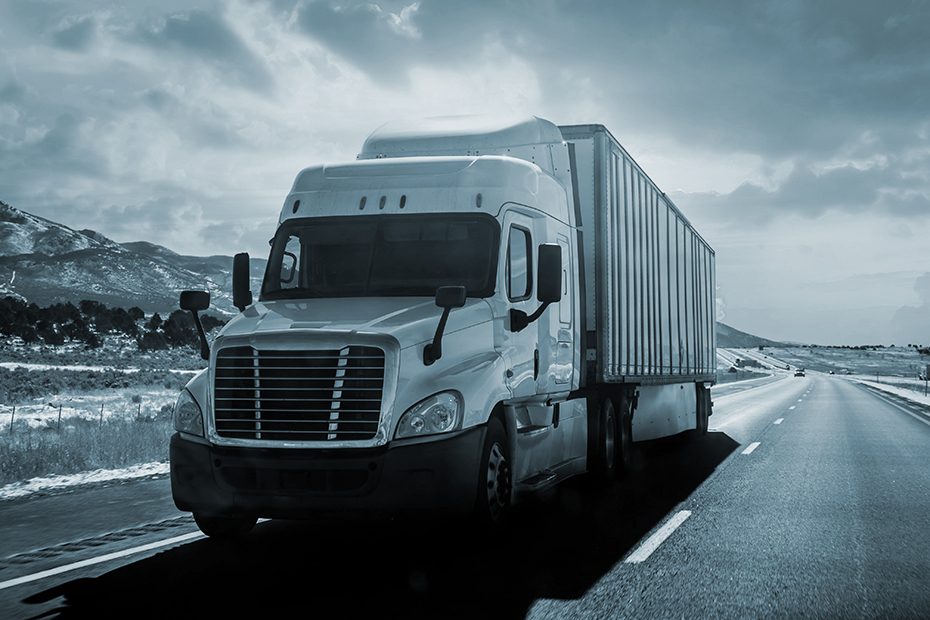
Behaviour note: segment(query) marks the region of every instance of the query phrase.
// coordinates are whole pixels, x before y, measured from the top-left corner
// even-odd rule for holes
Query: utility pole
[[[102,425],[103,417],[104,406],[105,405],[101,404],[100,411],[100,425]]]
[[[62,410],[62,406],[60,403],[59,407],[58,416],[58,420],[57,429],[60,433],[60,427]]]
[[[15,417],[16,406],[14,404],[13,407],[11,416],[10,427],[9,431],[11,436],[13,433],[13,425]]]

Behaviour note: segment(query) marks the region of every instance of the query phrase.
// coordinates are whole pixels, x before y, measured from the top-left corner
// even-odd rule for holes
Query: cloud
[[[687,210],[695,210],[707,216],[726,218],[733,226],[740,226],[748,222],[765,223],[788,214],[799,214],[809,218],[818,217],[831,210],[854,214],[868,211],[903,217],[930,216],[930,179],[922,174],[915,176],[908,171],[891,166],[875,166],[863,169],[850,165],[839,166],[817,172],[809,165],[798,165],[773,189],[767,189],[755,183],[745,182],[729,193],[695,193],[671,192],[675,201]]]
[[[902,306],[895,313],[891,320],[893,333],[898,342],[905,344],[910,343],[925,344],[930,342],[930,271],[921,275],[915,280],[913,289],[921,301],[919,306]]]
[[[225,77],[230,77],[247,88],[264,92],[273,88],[274,80],[260,57],[253,52],[223,18],[204,11],[196,10],[169,15],[155,22],[138,28],[133,39],[160,50],[173,50],[183,52],[186,61],[205,62],[212,65]]]
[[[52,36],[53,43],[58,47],[73,51],[83,51],[89,48],[95,37],[97,29],[97,24],[93,17],[89,16],[81,16],[83,17],[66,18],[54,32]]]

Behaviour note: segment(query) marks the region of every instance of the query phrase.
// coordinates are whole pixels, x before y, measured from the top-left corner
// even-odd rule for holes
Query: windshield
[[[452,214],[420,215],[361,216],[303,219],[286,221],[275,235],[262,289],[262,300],[289,298],[388,296],[434,296],[438,286],[465,285],[469,297],[486,297],[494,295],[498,244],[500,231],[497,221],[489,215]]]

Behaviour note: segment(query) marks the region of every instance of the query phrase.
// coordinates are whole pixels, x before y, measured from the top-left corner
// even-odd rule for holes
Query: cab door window
[[[530,298],[532,286],[532,266],[531,262],[532,252],[532,243],[530,232],[526,229],[515,225],[510,228],[508,240],[506,273],[508,297],[510,301],[521,301]]]

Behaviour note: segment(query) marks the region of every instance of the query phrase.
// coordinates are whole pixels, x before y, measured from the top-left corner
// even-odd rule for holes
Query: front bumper
[[[173,498],[179,510],[219,515],[282,518],[307,518],[329,514],[388,515],[434,511],[465,514],[473,509],[476,497],[478,472],[486,428],[479,426],[431,440],[414,440],[379,448],[318,450],[271,448],[229,448],[188,441],[175,434],[170,442],[170,467]]]

